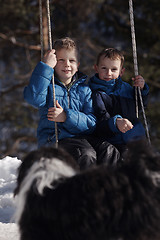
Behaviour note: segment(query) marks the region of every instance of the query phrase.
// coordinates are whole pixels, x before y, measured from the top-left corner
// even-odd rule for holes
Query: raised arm
[[[44,106],[46,103],[46,98],[48,91],[48,87],[51,82],[54,70],[53,69],[55,66],[57,61],[56,58],[55,51],[53,48],[50,52],[49,50],[44,57],[43,63],[42,61],[38,63],[33,72],[30,79],[28,86],[25,87],[24,92],[24,98],[27,102],[33,106],[38,108]]]

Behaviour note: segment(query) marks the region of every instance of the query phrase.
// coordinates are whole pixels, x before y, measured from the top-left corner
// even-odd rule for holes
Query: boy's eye
[[[72,63],[77,61],[75,59],[71,59],[70,62]]]
[[[117,71],[117,68],[113,68],[112,70],[113,72]]]
[[[63,59],[59,59],[57,60],[63,62],[65,60]]]

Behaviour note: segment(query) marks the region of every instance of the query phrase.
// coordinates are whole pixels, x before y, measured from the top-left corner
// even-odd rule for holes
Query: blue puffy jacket
[[[140,138],[145,136],[145,130],[143,126],[139,120],[136,116],[135,95],[135,88],[126,82],[122,81],[121,77],[108,81],[100,80],[97,73],[89,80],[89,85],[91,88],[93,93],[92,96],[93,100],[93,104],[95,112],[98,122],[97,124],[96,135],[103,137],[111,143],[114,144],[125,144],[133,139]],[[125,133],[122,133],[116,126],[116,118],[125,118],[131,121],[134,126],[133,128]],[[146,107],[149,90],[148,84],[147,86],[146,82],[144,88],[141,92],[144,105]],[[141,109],[141,106],[138,107]]]
[[[57,123],[58,131],[58,138],[60,139],[88,134],[92,133],[94,131],[96,124],[96,118],[93,114],[92,102],[91,95],[91,90],[88,85],[85,84],[86,76],[82,75],[81,73],[77,73],[79,79],[75,80],[69,90],[55,77],[55,91],[56,99],[62,107],[66,113],[67,117],[66,121],[62,123],[61,122]],[[53,91],[52,78],[54,70],[49,66],[43,62],[39,62],[35,68],[33,72],[28,86],[24,90],[24,99],[30,104],[35,107],[39,109],[40,119],[37,131],[37,135],[38,141],[39,146],[44,145],[50,142],[55,142],[55,126],[54,122],[47,119],[48,109],[53,106]]]

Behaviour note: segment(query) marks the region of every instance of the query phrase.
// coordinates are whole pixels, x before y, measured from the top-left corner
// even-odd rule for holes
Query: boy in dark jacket
[[[39,147],[46,145],[50,145],[55,143],[55,126],[54,122],[57,122],[58,132],[59,146],[64,148],[73,156],[80,166],[81,169],[96,163],[96,151],[97,153],[97,158],[105,158],[112,161],[117,160],[119,152],[107,142],[105,142],[105,147],[95,140],[94,145],[94,149],[90,143],[89,144],[90,134],[94,131],[96,124],[96,118],[93,113],[91,94],[89,86],[85,84],[86,76],[78,71],[79,62],[77,46],[73,40],[69,38],[56,40],[54,44],[54,49],[51,50],[45,55],[44,60],[38,63],[33,72],[28,86],[24,90],[24,99],[33,106],[39,108],[40,118],[37,133]],[[53,92],[52,77],[55,70],[55,87],[56,107],[53,107]],[[107,155],[107,149],[109,149],[110,155]]]
[[[121,78],[124,72],[123,64],[124,62],[124,56],[119,50],[112,48],[102,50],[98,56],[96,65],[95,66],[96,73],[90,80],[89,85],[92,90],[93,104],[96,116],[98,120],[96,131],[96,135],[103,137],[108,141],[113,144],[122,152],[126,149],[126,145],[129,141],[145,137],[145,129],[136,116],[135,96],[135,92],[134,87],[127,83],[121,80]],[[135,87],[140,87],[144,104],[146,105],[149,88],[145,82],[142,76],[139,75],[132,79]]]

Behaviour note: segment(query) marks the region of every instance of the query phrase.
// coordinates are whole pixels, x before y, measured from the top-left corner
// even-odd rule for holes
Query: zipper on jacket
[[[73,84],[72,85],[68,87],[66,86],[62,83],[63,87],[66,89],[67,93],[68,107],[69,109],[70,107],[70,91],[71,87]]]
[[[72,81],[74,82],[71,82],[71,84],[69,84],[68,88],[66,85],[65,87],[67,91],[68,107],[69,109],[70,107],[70,91],[71,87],[75,84],[76,81]]]
[[[70,87],[69,89],[67,88],[66,87],[67,91],[67,95],[68,103],[68,108],[70,108]]]
[[[67,91],[68,107],[69,109],[70,107],[70,90],[73,85],[78,81],[80,80],[75,78],[77,77],[75,77],[71,83],[67,86],[63,84],[63,82],[60,83],[63,85],[63,86]]]

